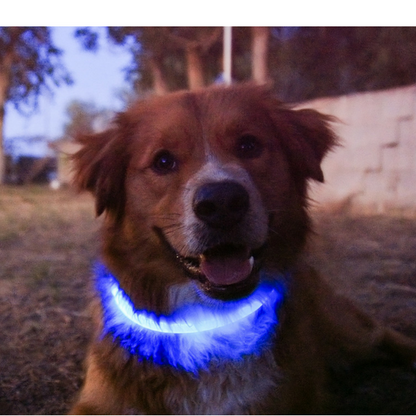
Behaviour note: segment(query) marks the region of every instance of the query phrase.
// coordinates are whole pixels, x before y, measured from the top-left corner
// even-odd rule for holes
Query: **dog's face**
[[[123,261],[110,260],[120,270],[124,261],[153,262],[157,257],[157,262],[168,264],[161,286],[198,282],[199,287],[211,297],[226,299],[244,296],[257,285],[260,269],[282,269],[289,266],[303,245],[308,227],[306,211],[306,183],[309,178],[322,181],[321,160],[335,140],[327,125],[327,118],[312,110],[294,111],[283,106],[263,87],[239,86],[229,88],[212,88],[195,92],[181,92],[139,103],[119,116],[113,129],[95,136],[82,138],[85,147],[74,157],[77,167],[76,182],[81,189],[89,189],[95,194],[98,215],[105,211],[113,233],[106,256],[124,257]],[[145,278],[141,288],[152,286],[153,276]]]

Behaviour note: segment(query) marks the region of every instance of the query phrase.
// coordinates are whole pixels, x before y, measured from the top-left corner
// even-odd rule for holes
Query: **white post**
[[[231,85],[232,81],[232,27],[224,27],[223,34],[223,71],[224,81],[226,85]]]

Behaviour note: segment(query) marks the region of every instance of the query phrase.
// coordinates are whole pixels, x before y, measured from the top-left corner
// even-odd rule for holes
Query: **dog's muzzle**
[[[212,297],[223,299],[230,299],[244,297],[255,289],[259,281],[258,274],[260,268],[258,259],[260,254],[259,243],[253,243],[254,239],[250,234],[248,218],[250,210],[250,196],[245,187],[236,181],[225,180],[205,183],[196,189],[191,201],[193,214],[198,222],[197,231],[194,231],[194,238],[198,243],[198,248],[193,247],[191,256],[182,254],[171,245],[161,229],[155,229],[159,236],[174,252],[177,259],[189,277],[197,280],[205,293]]]
[[[241,229],[250,209],[250,198],[246,188],[236,181],[227,180],[207,183],[197,188],[193,197],[192,208],[196,217],[201,223],[205,231],[206,247],[198,257],[191,258],[179,256],[180,262],[193,277],[197,277],[205,291],[215,297],[238,297],[246,294],[254,289],[258,281],[255,265],[255,260],[252,248],[236,236],[241,234]]]

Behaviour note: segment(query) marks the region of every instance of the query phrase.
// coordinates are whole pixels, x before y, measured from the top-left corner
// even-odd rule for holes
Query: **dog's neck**
[[[208,367],[211,361],[215,360],[216,364],[227,360],[240,361],[245,356],[253,354],[257,355],[272,342],[278,322],[277,314],[285,293],[282,276],[262,276],[261,282],[255,291],[248,297],[237,301],[219,302],[209,306],[198,304],[188,305],[177,310],[169,316],[158,316],[148,311],[135,309],[130,299],[120,286],[117,280],[102,264],[96,266],[97,287],[101,297],[104,322],[104,335],[110,335],[114,342],[118,343],[130,353],[138,357],[139,361],[147,360],[157,364],[167,364],[179,369],[194,372]]]

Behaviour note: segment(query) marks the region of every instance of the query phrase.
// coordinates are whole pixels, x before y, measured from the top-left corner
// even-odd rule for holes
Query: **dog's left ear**
[[[296,176],[300,175],[304,179],[310,178],[320,182],[324,182],[324,176],[321,167],[321,163],[326,154],[339,142],[330,125],[337,120],[333,117],[322,114],[315,110],[309,109],[295,110],[281,107],[280,109],[274,112],[274,121],[279,134],[281,143],[289,159],[291,165]]]
[[[105,211],[110,214],[116,219],[123,217],[125,200],[124,182],[128,161],[127,147],[120,127],[117,126],[102,133],[78,136],[77,141],[83,146],[80,150],[72,156],[74,174],[73,183],[80,191],[86,190],[91,192],[95,197],[97,217]]]

